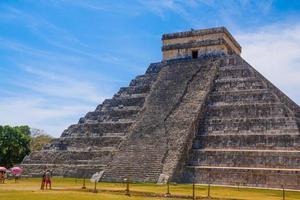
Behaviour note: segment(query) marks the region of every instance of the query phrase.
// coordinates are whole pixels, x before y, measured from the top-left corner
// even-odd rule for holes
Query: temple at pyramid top
[[[163,61],[167,60],[183,58],[196,58],[204,54],[217,54],[222,53],[229,54],[235,54],[240,55],[241,51],[241,47],[239,44],[225,27],[219,27],[215,28],[211,28],[207,29],[195,30],[191,29],[191,31],[181,32],[166,34],[162,35],[162,45]]]

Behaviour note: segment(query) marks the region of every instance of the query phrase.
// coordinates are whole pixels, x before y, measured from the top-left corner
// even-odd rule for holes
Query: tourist
[[[41,190],[44,190],[46,179],[46,171],[44,171],[42,177]]]
[[[16,174],[14,175],[15,181],[15,183],[17,183],[20,177],[20,174]]]
[[[49,188],[51,191],[51,171],[49,170],[47,170],[45,174],[45,177],[46,189],[48,189],[48,185],[49,183]]]
[[[7,178],[7,172],[3,172],[3,182],[1,183],[5,183],[5,181]]]
[[[4,183],[4,172],[2,171],[0,171],[0,183]]]

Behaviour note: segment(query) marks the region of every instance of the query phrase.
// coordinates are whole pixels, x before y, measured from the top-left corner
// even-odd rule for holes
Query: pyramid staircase
[[[103,179],[105,181],[122,181],[126,178],[136,181],[156,182],[161,173],[170,174],[174,173],[181,157],[182,152],[192,143],[191,136],[195,130],[192,128],[196,122],[206,99],[207,94],[212,86],[214,76],[217,72],[217,67],[219,63],[216,58],[205,58],[207,59],[184,60],[179,60],[171,62],[166,62],[150,92],[146,100],[145,106],[138,119],[132,129],[126,141],[123,142],[118,152],[106,170]]]

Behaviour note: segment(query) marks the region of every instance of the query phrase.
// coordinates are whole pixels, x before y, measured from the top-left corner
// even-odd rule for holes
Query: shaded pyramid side
[[[46,167],[53,169],[54,175],[77,177],[89,176],[94,173],[103,170],[112,159],[113,155],[118,151],[119,146],[126,136],[130,127],[136,120],[153,83],[156,79],[158,73],[163,65],[160,63],[155,63],[150,65],[145,74],[137,77],[130,83],[128,87],[123,87],[114,95],[112,99],[107,99],[92,112],[87,113],[84,117],[79,120],[78,124],[72,125],[62,133],[61,137],[52,141],[52,142],[44,147],[42,151],[33,152],[22,161],[22,166],[25,170],[25,175],[36,176],[40,176],[43,169]]]
[[[186,182],[190,182],[194,179],[199,183],[206,183],[230,185],[242,185],[266,187],[281,187],[282,184],[287,188],[300,189],[300,146],[299,117],[300,109],[297,105],[239,56],[235,55],[226,57],[224,65],[220,68],[211,93],[209,95],[206,104],[207,111],[204,117],[199,123],[199,128],[187,161],[186,171],[179,179]]]

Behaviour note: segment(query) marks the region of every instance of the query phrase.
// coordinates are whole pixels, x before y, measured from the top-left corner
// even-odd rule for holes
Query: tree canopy
[[[34,151],[38,151],[42,149],[44,145],[50,143],[53,138],[53,137],[46,133],[46,132],[39,129],[31,129],[31,137],[30,148],[32,152]]]
[[[23,159],[24,157],[30,153],[30,143],[31,139],[30,134],[30,128],[27,126],[20,126],[12,127],[7,125],[5,126],[0,126],[0,165],[3,166],[7,167],[11,167],[15,164],[20,163]]]

